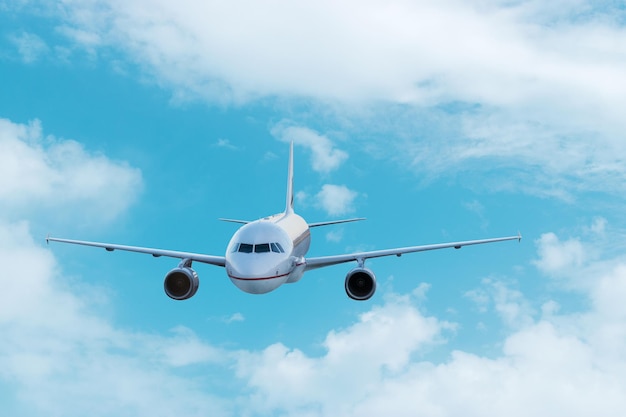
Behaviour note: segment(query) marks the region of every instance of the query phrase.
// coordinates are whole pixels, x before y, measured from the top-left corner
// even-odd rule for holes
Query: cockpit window
[[[252,253],[253,249],[253,245],[251,244],[241,243],[239,246],[238,252],[247,253]]]
[[[279,244],[281,243],[274,242],[270,243],[263,243],[254,245],[245,243],[238,243],[233,246],[233,252],[248,253],[265,253],[269,252],[280,253],[284,253],[284,248]]]
[[[284,253],[284,251],[279,243],[270,243],[272,252],[280,253]]]
[[[265,243],[263,244],[256,244],[254,248],[254,252],[257,253],[261,253],[270,252],[270,245],[269,243]]]

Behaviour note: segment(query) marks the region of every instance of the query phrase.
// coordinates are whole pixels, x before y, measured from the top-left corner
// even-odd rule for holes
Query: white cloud
[[[316,194],[317,204],[331,216],[341,215],[355,210],[353,206],[355,198],[359,195],[357,192],[351,190],[344,185],[325,184],[320,191]]]
[[[452,89],[461,100],[497,103],[522,102],[547,90],[567,95],[562,99],[551,93],[551,98],[565,103],[572,86],[588,95],[620,100],[622,88],[613,82],[623,77],[614,65],[622,66],[624,31],[616,25],[601,23],[616,10],[604,12],[590,4],[564,5],[559,9],[528,2],[513,5],[496,2],[428,1],[416,3],[399,0],[383,3],[375,1],[346,2],[340,7],[329,1],[300,3],[296,6],[287,1],[275,0],[270,7],[246,1],[224,3],[187,0],[175,4],[165,1],[134,0],[129,2],[88,1],[68,3],[65,8],[72,27],[93,37],[73,36],[77,42],[93,45],[92,37],[125,50],[170,84],[204,95],[219,93],[240,99],[278,94],[323,98],[391,100],[405,102],[431,102],[449,99]],[[582,10],[588,11],[588,20],[572,22],[571,17]]]
[[[562,243],[554,233],[544,233],[537,242],[539,257],[535,262],[536,266],[545,273],[550,274],[558,274],[571,271],[582,266],[585,261],[586,251],[581,242],[577,239],[570,239]]]
[[[0,119],[0,177],[4,179],[0,184],[0,198],[3,202],[0,214],[7,216],[17,216],[21,218],[34,212],[41,214],[45,209],[54,209],[57,216],[77,222],[88,219],[92,224],[111,220],[127,209],[135,200],[142,187],[142,180],[140,171],[124,162],[112,161],[103,155],[90,153],[78,142],[43,135],[41,125],[37,120],[26,125],[13,123],[6,119]],[[80,203],[80,208],[73,208]]]
[[[431,116],[431,120],[421,121],[435,133],[416,138],[414,134],[402,144],[402,161],[408,161],[419,174],[449,175],[462,173],[470,177],[477,176],[491,188],[503,189],[571,200],[576,192],[593,190],[614,193],[622,193],[626,174],[624,160],[626,153],[626,143],[618,139],[625,126],[610,125],[602,120],[608,113],[587,120],[589,113],[580,115],[569,112],[569,117],[562,120],[552,120],[566,113],[554,115],[555,111],[543,109],[541,103],[530,103],[522,109],[512,106],[501,108],[488,106],[465,109],[462,115],[437,112]],[[385,152],[384,146],[378,150]]]
[[[230,142],[230,140],[222,138],[219,138],[217,142],[214,145],[214,146],[224,148],[231,150],[237,150],[238,148]]]
[[[623,297],[626,295],[626,264],[619,263],[608,271],[595,282],[593,287],[592,298],[597,311],[609,317],[621,320],[626,319],[626,304]],[[626,343],[626,338],[623,342]]]
[[[235,313],[234,313],[230,316],[223,319],[224,322],[228,324],[235,322],[243,322],[245,319],[244,315],[241,313],[237,312]]]
[[[26,32],[23,32],[18,35],[11,36],[10,39],[16,46],[19,54],[25,63],[33,63],[48,52],[49,48],[45,42],[45,41],[35,34]]]
[[[595,234],[603,235],[605,232],[608,222],[605,218],[601,217],[595,217],[592,224],[590,227],[590,231]]]
[[[512,288],[512,285],[499,280],[486,278],[482,280],[480,287],[466,292],[464,295],[475,303],[479,312],[487,314],[493,306],[493,311],[498,315],[504,324],[508,327],[517,329],[525,327],[533,322],[534,311],[530,304],[519,290]]]
[[[308,148],[312,153],[312,166],[314,170],[323,173],[327,173],[336,169],[348,158],[348,154],[342,150],[336,149],[331,141],[326,137],[308,128],[299,126],[295,126],[285,121],[284,121],[272,127],[272,134],[279,139],[285,142],[289,142],[294,141],[295,144]]]
[[[390,377],[396,377],[410,362],[412,355],[440,342],[442,334],[450,325],[433,317],[425,317],[412,305],[409,298],[393,296],[382,306],[376,307],[360,316],[358,321],[347,329],[329,332],[323,343],[325,354],[320,357],[309,357],[300,350],[288,348],[281,344],[274,344],[259,352],[243,352],[238,362],[238,377],[245,379],[255,394],[249,405],[254,414],[264,415],[284,410],[287,415],[352,415],[359,403],[377,395],[380,381]]]
[[[325,236],[327,241],[336,243],[341,241],[343,238],[343,229],[338,229],[340,230],[335,230],[327,232]]]
[[[308,206],[310,197],[306,192],[302,191],[297,191],[295,195],[296,204],[297,206],[304,207]]]
[[[175,337],[171,338],[158,338],[152,347],[152,351],[157,353],[157,357],[169,366],[176,367],[196,365],[207,363],[218,363],[223,361],[224,356],[224,352],[205,343],[190,329],[183,326],[179,326],[173,329]],[[239,321],[244,319],[239,313],[239,316],[234,315],[230,321]]]
[[[420,359],[427,346],[435,342],[447,325],[434,318],[421,315],[411,303],[395,299],[363,315],[357,323],[347,329],[329,333],[324,343],[325,353],[320,356],[310,356],[301,351],[277,343],[260,352],[248,352],[238,361],[238,376],[247,381],[252,392],[252,399],[248,405],[252,415],[270,414],[323,416],[342,415],[377,416],[383,415],[412,416],[416,415],[513,416],[550,416],[554,415],[589,416],[598,413],[617,417],[626,410],[626,400],[621,393],[626,389],[624,358],[614,356],[608,361],[603,360],[604,346],[611,341],[587,338],[592,333],[576,334],[580,327],[572,330],[575,317],[560,316],[567,324],[540,319],[505,338],[500,354],[493,358],[455,350],[446,361],[436,363]]]
[[[418,301],[425,301],[427,298],[427,293],[431,288],[431,284],[430,284],[423,282],[418,285],[411,293],[414,298]]]

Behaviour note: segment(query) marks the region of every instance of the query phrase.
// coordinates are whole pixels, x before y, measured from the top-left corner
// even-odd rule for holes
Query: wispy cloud
[[[225,317],[223,319],[224,322],[228,324],[236,322],[241,322],[245,321],[245,318],[243,314],[238,312],[237,313],[233,313],[231,316]]]
[[[272,134],[280,140],[284,142],[293,142],[297,145],[307,148],[312,152],[312,165],[314,170],[323,173],[327,173],[336,169],[349,157],[345,151],[335,148],[333,143],[326,137],[308,128],[295,125],[288,121],[283,121],[272,128]]]
[[[222,148],[224,148],[232,150],[237,150],[238,148],[230,142],[230,140],[222,138],[221,138],[219,139],[218,139],[214,146]]]
[[[324,184],[321,189],[316,195],[317,205],[324,210],[331,216],[340,215],[354,211],[354,201],[359,194],[344,185]]]
[[[336,243],[341,241],[343,238],[343,229],[338,229],[340,230],[335,230],[327,232],[325,236],[327,241]]]
[[[25,63],[33,63],[49,52],[49,48],[45,41],[37,35],[29,32],[24,32],[10,36],[10,40],[14,43],[20,56]]]

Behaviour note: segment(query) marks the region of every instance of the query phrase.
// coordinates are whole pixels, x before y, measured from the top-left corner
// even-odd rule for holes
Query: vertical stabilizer
[[[285,214],[290,214],[294,212],[293,205],[294,200],[293,187],[293,148],[294,144],[291,140],[290,147],[289,162],[288,171],[287,186],[286,203]]]

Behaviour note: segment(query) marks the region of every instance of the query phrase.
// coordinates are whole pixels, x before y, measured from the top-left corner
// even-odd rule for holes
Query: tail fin
[[[290,147],[289,164],[288,169],[287,188],[286,203],[285,214],[291,214],[294,212],[293,205],[294,200],[293,187],[293,148],[294,144],[291,140]]]

